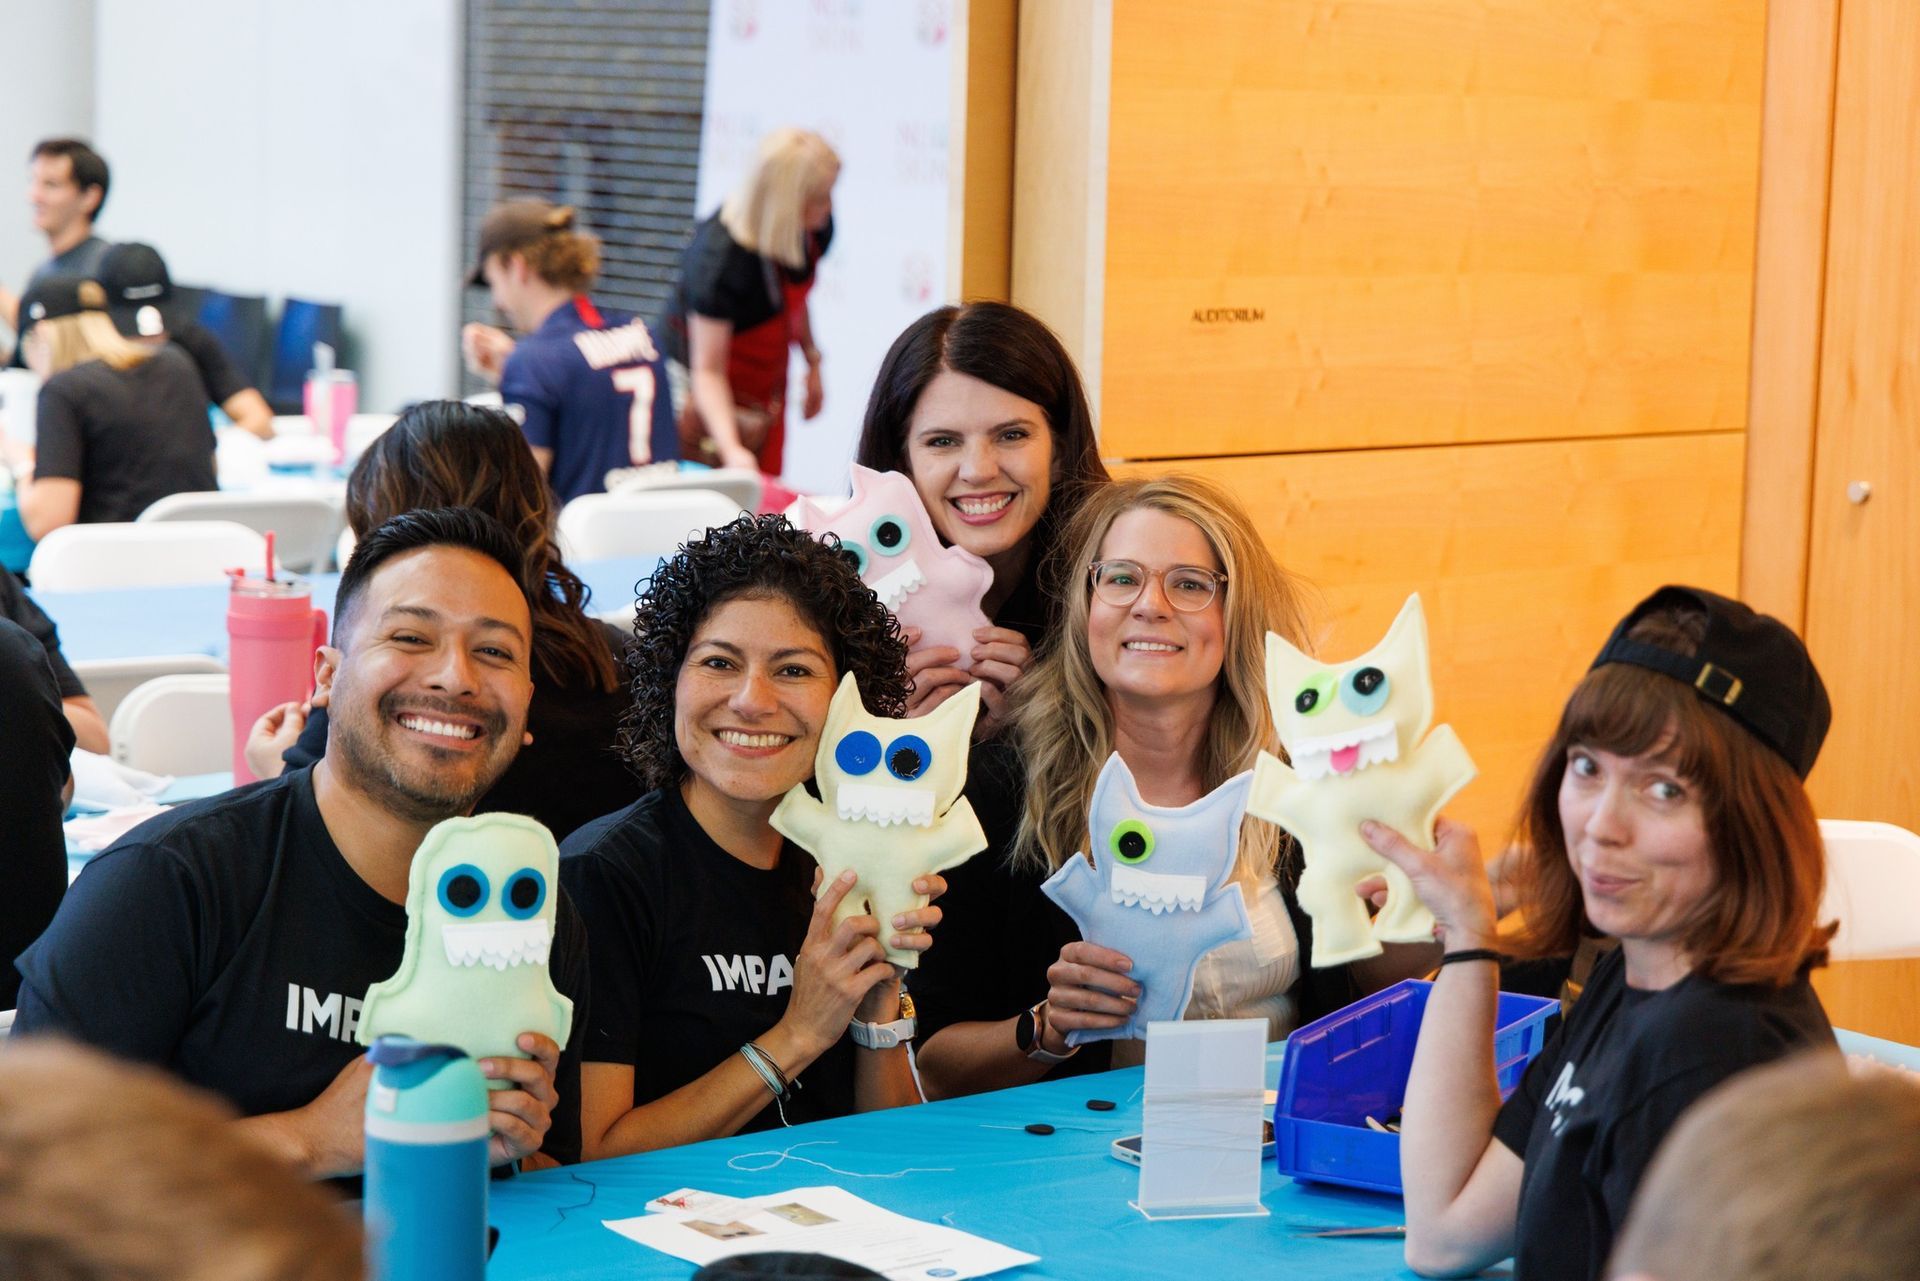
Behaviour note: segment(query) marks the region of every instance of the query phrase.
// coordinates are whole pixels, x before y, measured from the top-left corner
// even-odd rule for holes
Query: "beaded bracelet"
[[[1438,963],[1438,968],[1442,968],[1450,964],[1480,961],[1489,961],[1499,964],[1508,959],[1503,953],[1493,949],[1480,948],[1478,949],[1465,949],[1444,954]]]

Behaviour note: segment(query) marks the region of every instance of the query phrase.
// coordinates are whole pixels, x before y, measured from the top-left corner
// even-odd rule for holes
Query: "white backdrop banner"
[[[802,492],[845,493],[847,471],[874,376],[888,347],[909,322],[940,303],[947,257],[949,92],[953,55],[951,0],[715,0],[712,7],[697,206],[700,219],[714,212],[754,160],[760,139],[777,127],[791,125],[816,130],[834,146],[844,164],[835,191],[835,237],[811,295],[812,332],[823,354],[824,410],[812,421],[800,420],[804,366],[795,355],[791,369],[784,480]]]

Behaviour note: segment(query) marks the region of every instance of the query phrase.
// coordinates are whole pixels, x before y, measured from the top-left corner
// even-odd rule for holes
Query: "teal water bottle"
[[[364,1203],[369,1252],[374,1281],[482,1281],[488,1252],[488,1086],[476,1062],[456,1047],[423,1043],[404,1036],[382,1036],[368,1053],[374,1069],[366,1099]]]

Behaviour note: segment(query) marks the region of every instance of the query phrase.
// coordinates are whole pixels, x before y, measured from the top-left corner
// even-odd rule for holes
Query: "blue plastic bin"
[[[1401,1194],[1399,1135],[1369,1129],[1364,1118],[1383,1119],[1402,1105],[1421,1022],[1432,983],[1408,979],[1295,1031],[1286,1043],[1274,1120],[1276,1162],[1281,1172],[1295,1178]],[[1543,1048],[1549,1018],[1559,1010],[1555,1000],[1502,992],[1496,1007],[1495,1060],[1502,1097],[1518,1084],[1527,1065]]]

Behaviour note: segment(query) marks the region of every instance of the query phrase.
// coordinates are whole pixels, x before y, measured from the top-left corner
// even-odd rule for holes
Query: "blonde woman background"
[[[807,297],[833,235],[832,190],[841,168],[838,156],[820,134],[784,127],[763,140],[756,164],[718,211],[700,224],[683,256],[681,277],[660,325],[679,415],[682,457],[777,475],[782,466],[789,344],[798,346],[808,364],[801,415],[810,420],[822,409],[821,354],[813,339]]]
[[[29,368],[45,380],[38,399],[35,478],[20,496],[21,518],[35,540],[70,523],[132,521],[153,502],[176,492],[215,490],[214,439],[206,409],[206,392],[192,359],[177,346],[146,347],[123,338],[106,312],[106,293],[96,281],[57,276],[36,283],[21,301],[22,349]]]
[[[1079,940],[1072,922],[1040,893],[1040,882],[1088,845],[1087,814],[1098,770],[1113,751],[1121,754],[1151,805],[1185,806],[1252,765],[1261,749],[1278,752],[1263,679],[1264,635],[1269,629],[1305,645],[1302,590],[1271,558],[1241,506],[1223,490],[1195,477],[1116,480],[1089,495],[1061,534],[1062,581],[1073,581],[1029,678],[1015,686],[1012,733],[977,752],[967,791],[993,842],[988,852],[950,873],[940,947],[928,953],[912,985],[923,1029],[918,1064],[929,1095],[953,1095],[1019,1084],[1049,1074],[1096,1070],[1138,1054],[1138,1043],[1100,1043],[1069,1053],[1065,1032],[1124,1024],[1141,990],[1127,974],[1132,958]],[[1309,923],[1292,896],[1300,865],[1289,841],[1273,826],[1250,819],[1242,825],[1236,876],[1253,921],[1253,937],[1218,949],[1203,959],[1187,1017],[1264,1017],[1273,1036],[1425,965],[1433,948],[1399,948],[1361,967],[1308,971]]]

